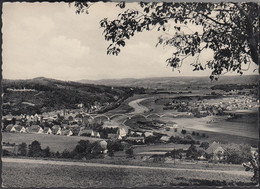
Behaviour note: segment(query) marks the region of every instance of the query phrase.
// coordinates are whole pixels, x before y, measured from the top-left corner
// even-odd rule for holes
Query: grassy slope
[[[56,80],[45,78],[36,78],[29,80],[3,80],[3,91],[5,94],[3,100],[4,103],[12,103],[9,105],[5,105],[3,108],[3,113],[5,114],[11,111],[13,113],[11,114],[29,113],[41,112],[46,111],[50,111],[54,109],[71,108],[76,108],[76,104],[83,103],[87,107],[93,104],[94,101],[97,101],[101,103],[109,102],[113,102],[117,101],[113,98],[116,96],[120,99],[124,97],[128,97],[133,91],[126,87],[115,87],[112,89],[111,87],[99,85],[85,84],[73,82],[68,82]],[[8,91],[7,88],[22,89],[24,88],[29,89],[34,89],[37,91],[25,92],[16,92]],[[30,106],[27,104],[35,104],[35,106]],[[25,101],[27,105],[23,104]]]
[[[46,148],[48,145],[53,153],[57,151],[62,152],[66,149],[70,151],[72,151],[80,140],[87,140],[92,141],[101,140],[99,139],[94,138],[79,136],[59,136],[53,135],[37,134],[17,133],[13,133],[3,132],[2,135],[2,142],[20,144],[24,142],[28,145],[32,143],[32,141],[36,140],[40,142],[42,147],[42,148]]]
[[[172,170],[155,170],[135,169],[117,168],[95,167],[74,166],[62,165],[44,165],[21,163],[3,163],[3,173],[2,177],[4,186],[9,187],[131,187],[154,186],[159,186],[190,185],[232,185],[235,183],[242,185],[250,185],[250,177],[248,176],[234,175],[203,172],[191,172],[184,170],[177,170],[173,172]]]

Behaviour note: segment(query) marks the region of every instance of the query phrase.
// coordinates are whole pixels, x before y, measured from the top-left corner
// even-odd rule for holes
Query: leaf
[[[144,12],[149,13],[149,7],[146,7],[144,10]]]

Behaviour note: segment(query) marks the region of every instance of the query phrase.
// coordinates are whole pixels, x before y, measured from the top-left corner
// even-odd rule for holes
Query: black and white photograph
[[[125,188],[198,187],[242,187],[259,188],[259,35],[260,4],[256,1],[208,2],[146,1],[110,1],[21,2],[2,2],[2,46],[1,115],[2,187],[7,188],[110,188],[121,187]]]

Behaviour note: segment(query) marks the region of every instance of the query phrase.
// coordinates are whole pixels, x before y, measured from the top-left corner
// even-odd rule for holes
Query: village
[[[225,115],[229,117],[232,116],[228,113],[230,112],[238,110],[257,110],[259,101],[256,97],[243,95],[238,95],[240,96],[225,96],[221,100],[211,99],[200,99],[204,97],[199,97],[198,99],[191,97],[187,96],[186,98],[177,98],[172,100],[171,102],[164,104],[164,110],[176,110],[179,112],[188,112],[192,113],[195,117],[202,117],[214,115]]]
[[[125,154],[124,157],[130,157],[144,161],[162,162],[177,161],[174,159],[185,160],[191,160],[228,163],[241,163],[247,156],[256,151],[252,146],[247,148],[247,155],[244,153],[240,153],[236,145],[236,149],[231,149],[224,144],[217,142],[208,142],[205,140],[208,136],[203,133],[195,132],[190,132],[184,129],[180,129],[176,123],[166,123],[168,124],[155,123],[158,128],[157,130],[135,129],[127,127],[104,126],[102,116],[94,118],[84,112],[80,109],[75,110],[64,110],[47,113],[42,114],[13,116],[3,116],[3,132],[25,135],[31,135],[35,136],[40,135],[48,135],[74,137],[85,137],[86,141],[93,138],[98,144],[102,146],[100,153],[105,157],[118,156],[118,158],[122,158],[122,150]],[[2,148],[6,150],[4,155],[19,155],[19,144],[12,144],[5,141]],[[166,144],[166,148],[159,149],[156,146],[162,147]],[[73,155],[68,155],[64,157],[68,157],[73,158]],[[61,150],[59,153],[63,153]]]

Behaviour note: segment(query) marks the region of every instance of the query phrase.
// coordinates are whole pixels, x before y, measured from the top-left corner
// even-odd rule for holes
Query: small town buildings
[[[45,127],[43,130],[43,134],[52,134],[52,130],[48,127]]]
[[[168,136],[162,136],[160,139],[160,141],[164,142],[168,142],[170,139],[170,137]]]
[[[61,128],[64,129],[69,129],[71,127],[67,124],[61,124]]]
[[[71,128],[69,129],[73,132],[73,136],[78,136],[78,135],[80,131],[81,127],[77,125],[73,125],[69,127]]]
[[[141,136],[144,134],[141,132],[135,132],[136,135]]]
[[[83,128],[82,130],[81,128],[78,134],[78,136],[89,136],[89,138],[92,134],[93,130],[91,129]]]
[[[43,133],[43,129],[38,125],[33,125],[31,126],[26,128],[26,131],[29,133],[39,134]]]
[[[16,132],[16,129],[14,125],[10,124],[8,125],[7,126],[5,130],[8,132]]]
[[[57,135],[61,135],[61,127],[58,125],[54,125],[52,128],[52,134]]]
[[[153,136],[153,133],[151,132],[145,132],[144,135],[146,137]]]
[[[145,141],[144,137],[128,137],[127,136],[126,141],[140,143],[145,143]]]
[[[61,131],[61,135],[66,136],[72,136],[73,134],[73,132],[72,131],[68,129],[69,130],[63,130]]]
[[[92,129],[91,136],[91,137],[100,138],[100,136],[99,132],[93,131]]]
[[[15,125],[14,128],[15,126],[16,132],[25,133],[26,133],[26,131],[25,127],[24,127],[20,125]]]
[[[123,128],[118,128],[117,134],[122,138],[126,136],[127,135],[127,131]]]

